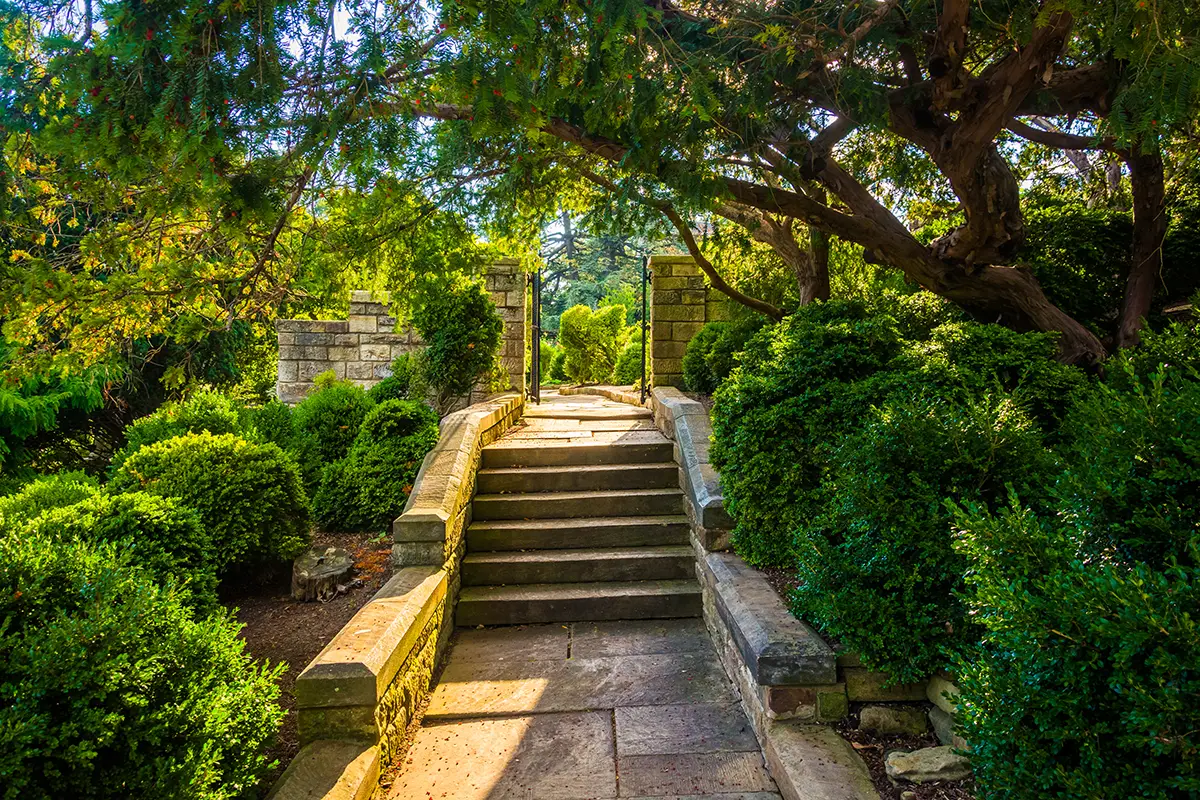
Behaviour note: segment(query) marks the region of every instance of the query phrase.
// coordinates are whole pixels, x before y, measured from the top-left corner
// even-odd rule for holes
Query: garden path
[[[528,408],[521,425],[490,448],[495,463],[490,475],[486,449],[476,512],[503,501],[525,502],[532,511],[509,515],[513,527],[478,521],[469,534],[464,584],[502,568],[508,584],[554,580],[532,586],[476,586],[472,591],[525,590],[527,596],[487,600],[494,607],[515,602],[521,609],[488,618],[472,610],[467,620],[542,623],[496,627],[460,627],[420,729],[387,796],[393,800],[452,798],[459,800],[583,800],[587,798],[673,798],[683,800],[780,800],[756,739],[698,614],[698,593],[679,499],[664,496],[679,491],[669,444],[643,410],[599,398],[547,394],[541,405]],[[604,490],[579,491],[579,481],[605,480]],[[517,482],[537,475],[537,489]],[[546,545],[545,536],[573,538]],[[459,620],[474,601],[459,604]],[[536,561],[511,562],[514,555]],[[541,576],[517,581],[517,574]]]

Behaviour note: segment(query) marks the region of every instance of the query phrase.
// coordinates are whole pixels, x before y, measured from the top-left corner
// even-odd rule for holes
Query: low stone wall
[[[299,403],[312,389],[316,375],[331,371],[339,378],[350,380],[367,389],[391,374],[390,364],[396,358],[424,346],[420,336],[411,326],[395,330],[397,319],[389,310],[390,296],[385,292],[355,291],[351,293],[348,319],[344,320],[275,320],[279,352],[276,394],[283,403]],[[501,259],[488,267],[484,276],[485,286],[504,323],[499,354],[513,390],[522,394],[525,386],[524,353],[526,330],[526,297],[525,284],[516,259]],[[467,401],[476,402],[483,399],[486,393],[478,388]]]
[[[502,434],[522,414],[523,396],[510,394],[477,404],[443,418],[439,441],[425,458],[403,514],[393,523],[395,575],[346,625],[297,678],[295,693],[301,751],[272,790],[272,800],[368,800],[376,790],[380,773],[395,761],[397,749],[423,700],[432,689],[432,678],[452,632],[471,501],[482,447]]]

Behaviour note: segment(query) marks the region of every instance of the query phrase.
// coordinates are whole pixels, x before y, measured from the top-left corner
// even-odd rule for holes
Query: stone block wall
[[[423,343],[418,333],[409,326],[396,331],[396,319],[387,308],[391,298],[385,293],[353,291],[347,320],[276,320],[279,350],[277,396],[282,402],[297,404],[312,390],[315,376],[332,370],[336,376],[369,388],[391,374],[390,363],[399,356],[419,349]],[[514,391],[524,392],[525,282],[515,259],[501,259],[490,266],[485,275],[485,284],[504,322],[500,354]],[[475,402],[487,394],[485,387],[479,387],[468,401]]]
[[[728,319],[728,310],[723,299],[711,291],[706,283],[702,272],[692,256],[651,256],[649,266],[651,274],[650,317],[651,349],[647,356],[648,362],[647,368],[652,386],[683,386],[682,361],[687,344],[706,322]]]

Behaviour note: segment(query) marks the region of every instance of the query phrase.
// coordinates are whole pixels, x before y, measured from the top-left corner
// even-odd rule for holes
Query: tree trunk
[[[1123,348],[1138,344],[1140,328],[1149,311],[1162,265],[1162,249],[1167,227],[1163,164],[1160,152],[1144,153],[1136,146],[1126,159],[1130,168],[1133,196],[1134,238],[1132,252],[1132,261],[1115,341],[1116,347]]]
[[[811,292],[807,297],[802,290],[801,297],[801,304],[806,305],[814,300],[828,300],[831,294],[830,285],[829,267],[830,245],[828,235],[818,229],[809,227],[809,240],[810,261],[812,269]]]

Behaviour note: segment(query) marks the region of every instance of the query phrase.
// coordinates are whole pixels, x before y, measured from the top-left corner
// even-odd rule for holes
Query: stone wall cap
[[[651,267],[655,264],[690,264],[695,263],[695,259],[690,255],[650,255],[650,261]]]
[[[268,794],[266,800],[370,800],[378,785],[380,766],[380,755],[378,746],[334,740],[319,740],[304,746],[292,761]]]
[[[350,706],[374,706],[388,686],[434,610],[447,593],[447,576],[445,571],[433,566],[414,566],[399,570],[352,618],[298,677],[295,692],[298,708]]]
[[[745,664],[759,685],[800,685],[831,684],[837,682],[836,654],[812,628],[791,614],[763,575],[732,553],[708,553],[704,562],[714,577],[718,613],[727,625]]]

